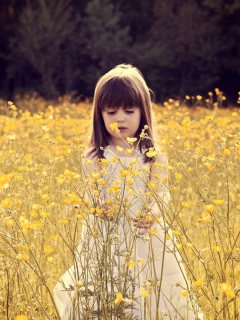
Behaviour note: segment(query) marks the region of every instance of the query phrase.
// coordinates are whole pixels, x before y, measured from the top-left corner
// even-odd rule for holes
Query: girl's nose
[[[116,115],[116,122],[124,122],[125,121],[125,117],[123,112],[118,112]]]

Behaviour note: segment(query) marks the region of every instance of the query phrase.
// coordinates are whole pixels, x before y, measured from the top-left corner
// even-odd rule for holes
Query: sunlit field
[[[28,320],[59,319],[53,297],[53,288],[62,274],[73,264],[75,251],[80,237],[82,222],[91,211],[92,205],[84,203],[82,196],[84,191],[81,174],[82,159],[90,131],[91,123],[91,102],[72,102],[69,97],[62,98],[51,104],[36,96],[27,97],[14,103],[0,100],[0,259],[0,319],[13,320]],[[176,245],[181,254],[190,282],[189,288],[183,288],[181,295],[187,298],[194,294],[203,311],[206,320],[233,320],[240,319],[240,108],[221,108],[220,104],[188,107],[171,99],[162,106],[154,105],[158,147],[168,155],[169,163],[167,167],[169,174],[168,185],[171,195],[171,202],[165,217],[171,227],[176,238]],[[125,308],[126,302],[116,293],[116,300],[111,301],[115,308]],[[142,296],[147,300],[147,292],[152,288],[147,284]],[[166,230],[166,241],[171,241],[171,237]],[[155,237],[154,232],[150,232],[149,237]],[[97,237],[100,230],[95,230]],[[127,267],[134,268],[134,264]]]

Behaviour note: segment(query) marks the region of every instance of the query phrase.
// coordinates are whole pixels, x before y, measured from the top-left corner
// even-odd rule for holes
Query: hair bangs
[[[103,110],[106,108],[117,108],[122,107],[125,109],[131,107],[138,107],[142,108],[143,102],[141,96],[132,83],[122,77],[123,78],[112,78],[106,83],[102,89],[102,93],[98,100],[98,109]]]

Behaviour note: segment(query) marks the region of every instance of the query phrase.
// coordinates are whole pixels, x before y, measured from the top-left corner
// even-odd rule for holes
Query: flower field
[[[53,288],[62,274],[73,264],[74,254],[81,232],[82,221],[89,210],[82,202],[83,185],[81,175],[82,159],[91,127],[91,102],[73,102],[67,97],[61,98],[52,105],[37,97],[27,97],[15,103],[0,100],[0,299],[0,319],[13,320],[26,320],[59,319],[53,297]],[[206,320],[233,320],[240,319],[240,108],[225,108],[187,107],[170,100],[162,106],[154,105],[154,111],[159,147],[168,154],[169,163],[166,168],[169,173],[168,185],[171,196],[171,202],[165,218],[170,225],[177,240],[176,245],[181,254],[191,286],[180,294],[186,297],[194,293],[204,313]],[[117,303],[124,304],[121,291],[116,296]],[[170,241],[170,237],[166,232],[166,241]],[[147,296],[145,289],[143,296]]]

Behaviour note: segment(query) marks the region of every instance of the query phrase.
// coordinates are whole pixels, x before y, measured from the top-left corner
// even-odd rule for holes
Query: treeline
[[[47,98],[53,98],[60,94],[75,92],[84,96],[92,96],[96,81],[104,73],[117,64],[124,62],[131,63],[140,68],[148,83],[155,93],[158,101],[174,95],[176,97],[186,95],[205,94],[216,87],[220,87],[233,101],[237,99],[237,93],[240,89],[240,0],[234,0],[81,0],[0,0],[0,96],[10,99],[17,93],[35,90]]]

